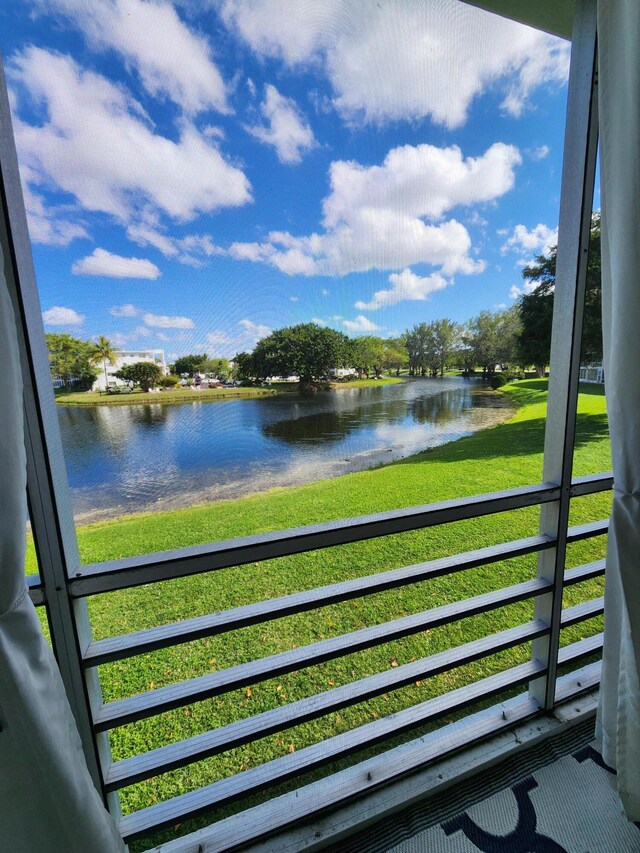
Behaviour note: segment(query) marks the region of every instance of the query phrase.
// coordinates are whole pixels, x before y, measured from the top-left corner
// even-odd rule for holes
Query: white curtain
[[[52,653],[43,635],[35,609],[26,591],[24,567],[27,510],[26,499],[26,464],[23,429],[22,386],[14,316],[6,284],[2,254],[0,248],[0,362],[2,373],[2,399],[0,405],[0,849],[9,853],[114,853],[125,850],[113,820],[106,811],[89,775],[75,724]]]
[[[603,323],[606,393],[611,436],[615,490],[609,531],[605,591],[605,638],[597,733],[601,741],[604,760],[617,770],[618,791],[629,820],[640,821],[640,700],[639,677],[640,649],[640,2],[636,0],[598,0],[600,156],[601,164]]]

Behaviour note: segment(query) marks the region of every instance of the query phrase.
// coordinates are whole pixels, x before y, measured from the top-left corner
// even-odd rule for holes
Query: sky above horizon
[[[312,321],[352,335],[369,333],[392,337],[418,322],[446,317],[462,322],[485,309],[500,310],[511,305],[523,286],[521,267],[556,243],[569,54],[568,43],[453,0],[388,0],[367,6],[359,0],[178,0],[23,0],[0,8],[0,35],[45,329],[87,338],[105,335],[122,349],[163,348],[169,361],[190,351],[230,357],[278,327]]]

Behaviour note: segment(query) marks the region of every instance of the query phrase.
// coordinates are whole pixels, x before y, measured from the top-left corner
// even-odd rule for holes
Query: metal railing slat
[[[126,842],[142,835],[153,829],[159,829],[278,783],[336,759],[411,729],[445,713],[464,707],[489,695],[495,695],[516,685],[543,674],[545,668],[539,661],[530,661],[517,667],[374,721],[236,775],[131,814],[120,820],[120,831]],[[521,717],[519,713],[509,714],[502,712],[502,727],[513,725]],[[534,713],[539,707],[533,700],[522,699],[526,705],[525,716]]]
[[[603,614],[604,610],[604,596],[591,600],[566,608],[562,612],[561,623],[561,627],[564,628]]]
[[[375,697],[523,643],[539,635],[540,625],[533,634],[530,626],[519,626],[462,645],[398,667],[253,716],[191,738],[113,763],[105,775],[105,787],[109,790],[120,788],[283,730],[343,708]]]
[[[326,605],[423,581],[446,574],[465,570],[501,560],[520,556],[553,546],[554,539],[539,535],[423,563],[384,572],[243,606],[229,610],[185,620],[91,643],[83,658],[84,666],[94,666],[177,644],[214,635]]]
[[[173,684],[127,698],[102,705],[94,715],[95,730],[101,731],[138,720],[228,691],[381,644],[525,599],[548,592],[550,584],[542,579],[536,578],[523,583],[445,605],[395,620],[334,637],[186,681]]]
[[[545,483],[523,487],[379,513],[327,522],[204,545],[81,566],[68,581],[69,592],[74,597],[81,597],[243,564],[400,533],[540,504],[559,499],[560,487],[554,484]]]

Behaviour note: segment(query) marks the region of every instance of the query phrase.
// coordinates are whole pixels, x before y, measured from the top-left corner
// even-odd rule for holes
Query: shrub
[[[526,378],[524,371],[515,369],[507,372],[503,372],[503,374],[506,378],[509,383],[516,380],[521,380]]]
[[[508,381],[506,376],[500,373],[496,373],[490,377],[489,381],[491,388],[495,390],[505,385]]]
[[[174,375],[166,375],[159,378],[157,383],[160,387],[165,388],[174,388],[178,383],[180,381],[178,376]]]

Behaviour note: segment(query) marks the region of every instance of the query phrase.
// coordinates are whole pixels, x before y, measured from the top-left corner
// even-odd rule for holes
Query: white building
[[[105,372],[103,364],[98,365],[99,371],[97,378],[92,387],[92,391],[102,391],[106,390],[106,384],[111,388],[125,385],[126,383],[116,377],[115,373],[119,371],[122,367],[139,362],[148,362],[157,364],[162,370],[163,376],[168,373],[165,360],[164,350],[156,349],[151,350],[143,350],[129,351],[117,350],[117,357],[113,363],[107,362],[106,370],[107,376],[105,382]]]
[[[602,362],[598,363],[580,366],[579,375],[579,380],[582,382],[604,384],[604,368]]]
[[[346,368],[329,368],[329,374],[331,378],[340,379],[351,377],[357,377],[357,370],[352,367]]]

